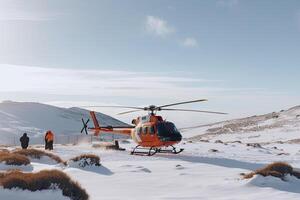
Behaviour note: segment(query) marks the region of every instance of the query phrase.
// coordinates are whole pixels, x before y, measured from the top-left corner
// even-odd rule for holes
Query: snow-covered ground
[[[130,155],[129,152],[134,145],[133,143],[122,144],[128,151],[120,151],[106,150],[99,148],[92,148],[91,144],[83,144],[75,146],[71,145],[56,145],[54,153],[66,159],[85,153],[92,153],[100,156],[102,165],[100,168],[94,167],[81,169],[77,167],[64,167],[61,165],[32,162],[33,171],[38,171],[44,169],[58,169],[62,170],[68,174],[85,188],[90,196],[91,200],[104,199],[238,199],[255,199],[259,198],[270,199],[300,199],[300,180],[291,177],[285,182],[277,178],[270,177],[264,178],[257,176],[253,179],[249,180],[245,180],[241,178],[240,173],[246,173],[261,167],[274,161],[286,161],[296,168],[300,168],[300,146],[296,144],[284,144],[272,143],[265,145],[260,148],[251,147],[243,143],[227,143],[229,144],[215,143],[212,141],[208,142],[195,142],[191,143],[184,141],[179,145],[186,149],[182,154],[176,155],[164,154],[151,157],[143,156]],[[43,199],[47,200],[47,195],[58,200],[66,198],[59,195],[58,191],[48,191],[32,193],[27,191],[11,191],[0,189],[0,199],[18,199],[18,197],[24,195],[24,199],[37,199],[43,194]],[[212,151],[214,148],[217,152]]]
[[[193,127],[181,128],[182,133],[185,138],[192,138],[193,140],[197,140],[205,138],[213,138],[223,134],[226,138],[230,138],[232,134],[240,135],[249,134],[263,135],[266,133],[272,133],[277,132],[273,135],[283,135],[288,134],[291,138],[289,139],[294,139],[293,133],[300,132],[300,106],[296,106],[286,110],[282,110],[278,112],[274,112],[262,115],[257,115],[249,117],[238,119],[229,120],[221,122]],[[262,143],[261,138],[258,138]],[[283,139],[288,139],[287,137]],[[269,139],[269,136],[266,137]]]
[[[86,153],[96,154],[101,157],[101,167],[89,167],[83,169],[75,165],[66,167],[46,160],[33,160],[30,166],[20,168],[27,172],[35,172],[44,169],[61,169],[77,181],[87,190],[91,200],[106,199],[196,199],[238,200],[245,199],[300,199],[300,180],[293,177],[287,177],[285,182],[277,178],[256,176],[252,179],[247,180],[243,179],[240,174],[250,172],[276,161],[283,161],[289,163],[296,169],[300,169],[300,107],[295,107],[285,111],[207,125],[193,129],[182,130],[183,135],[186,139],[177,146],[185,149],[180,155],[162,154],[157,154],[151,157],[130,155],[131,148],[136,145],[131,140],[128,144],[120,142],[121,147],[126,147],[126,151],[105,150],[90,143],[85,143],[77,145],[55,145],[54,152],[65,160]],[[21,191],[17,189],[11,190],[0,189],[0,199],[20,199],[27,200],[31,199],[58,200],[68,199],[57,190],[49,190],[38,192]],[[11,119],[9,124],[14,124],[14,114],[5,112],[0,106],[0,116]],[[7,170],[7,166],[0,164],[0,170]],[[20,123],[21,119],[17,119],[16,124]],[[74,123],[78,124],[77,116]],[[42,148],[42,146],[35,146],[35,148]],[[65,119],[70,120],[64,114]],[[68,124],[71,121],[63,121]],[[24,129],[26,123],[22,125]],[[12,149],[16,147],[8,147]]]

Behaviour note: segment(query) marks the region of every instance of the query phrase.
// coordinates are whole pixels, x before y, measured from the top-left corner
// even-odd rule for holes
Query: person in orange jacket
[[[46,149],[50,150],[54,150],[53,149],[54,135],[52,131],[50,131],[50,130],[46,132],[45,137],[45,149],[48,150]]]

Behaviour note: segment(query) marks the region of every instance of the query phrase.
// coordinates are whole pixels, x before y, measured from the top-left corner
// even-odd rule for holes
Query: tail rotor
[[[88,126],[88,122],[89,124],[90,119],[89,119],[85,122],[83,118],[82,117],[83,128],[81,129],[81,133],[85,132],[86,135],[88,135],[88,130],[87,132]]]

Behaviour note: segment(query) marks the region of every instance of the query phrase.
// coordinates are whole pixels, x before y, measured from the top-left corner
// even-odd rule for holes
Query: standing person
[[[45,150],[49,149],[48,146],[49,146],[47,140],[47,138],[49,131],[47,131],[44,138],[45,142]]]
[[[22,137],[20,137],[20,140],[22,149],[27,149],[29,144],[29,140],[30,140],[28,136],[27,137],[27,133],[24,133]]]
[[[53,150],[54,135],[52,131],[49,130],[49,132],[48,130],[45,136],[45,149]]]

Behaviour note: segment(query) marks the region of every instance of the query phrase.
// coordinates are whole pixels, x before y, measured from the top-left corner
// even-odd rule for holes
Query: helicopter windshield
[[[179,136],[180,134],[178,130],[173,123],[169,122],[161,122],[157,124],[157,127],[158,135],[162,137],[166,137]]]

